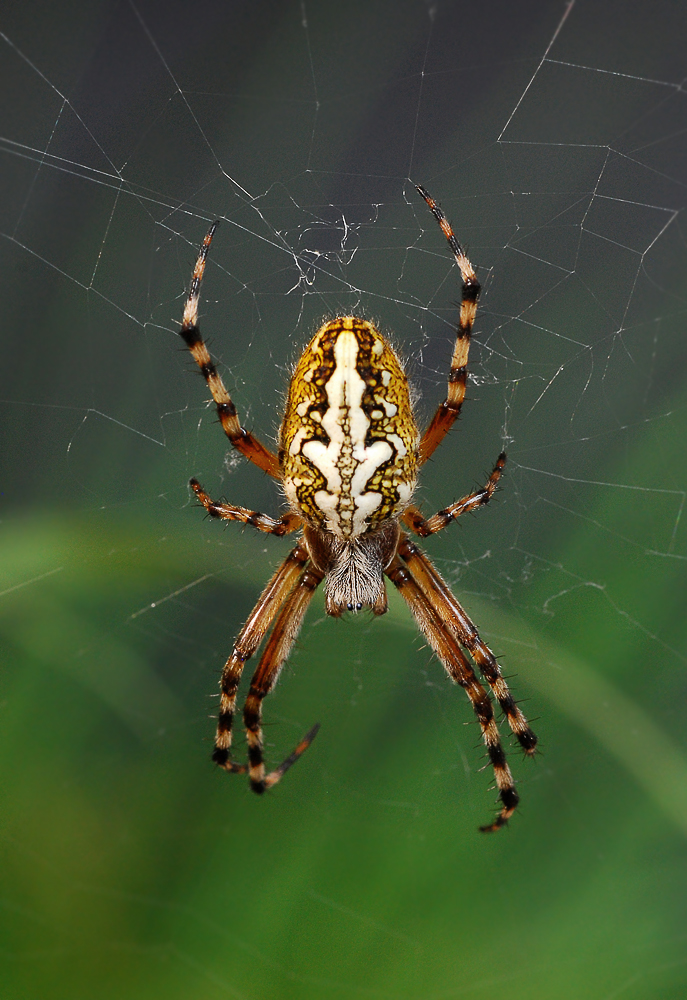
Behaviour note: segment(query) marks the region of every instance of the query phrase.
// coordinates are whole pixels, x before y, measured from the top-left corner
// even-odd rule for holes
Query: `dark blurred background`
[[[684,6],[667,0],[645,7],[606,0],[446,2],[74,2],[62,6],[32,1],[3,8],[0,211],[2,295],[0,602],[3,668],[0,678],[1,995],[16,1000],[369,997],[425,1000],[502,995],[517,1000],[669,1000],[686,995],[687,753],[685,734],[685,347],[687,131]],[[496,653],[540,736],[541,755],[525,761],[504,733],[523,803],[510,827],[496,836],[479,835],[496,798],[469,705],[432,657],[395,594],[386,619],[326,619],[318,597],[277,690],[264,706],[270,760],[279,761],[317,719],[323,729],[283,784],[261,800],[210,764],[218,675],[236,633],[288,542],[208,521],[188,496],[187,479],[196,474],[211,494],[275,514],[282,502],[274,483],[229,452],[202,382],[176,334],[195,254],[210,221],[221,219],[203,289],[202,327],[247,425],[273,440],[291,364],[322,318],[352,311],[377,321],[407,359],[424,420],[444,394],[459,291],[458,274],[441,234],[413,188],[420,181],[441,202],[478,270],[484,289],[470,358],[471,382],[461,423],[425,470],[419,501],[431,513],[479,485],[504,444],[510,460],[497,501],[426,544]]]

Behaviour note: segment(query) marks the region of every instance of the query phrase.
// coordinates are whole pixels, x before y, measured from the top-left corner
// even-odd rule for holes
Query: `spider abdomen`
[[[341,317],[324,324],[304,351],[291,379],[280,437],[282,474],[285,493],[293,510],[301,514],[307,522],[346,541],[376,529],[405,510],[414,489],[417,470],[418,433],[411,405],[406,375],[395,351],[371,323],[355,317]]]

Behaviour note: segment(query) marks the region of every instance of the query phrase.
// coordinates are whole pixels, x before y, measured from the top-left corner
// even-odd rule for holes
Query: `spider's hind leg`
[[[458,641],[470,654],[490,688],[520,745],[528,756],[534,755],[537,743],[537,738],[514,699],[502,674],[495,656],[479,635],[477,629],[427,555],[405,535],[399,545],[399,555],[413,574],[415,580],[427,599],[437,607],[444,623]]]
[[[493,769],[501,803],[500,811],[492,823],[479,828],[484,832],[492,832],[507,824],[518,804],[519,798],[501,743],[491,701],[453,635],[414,577],[410,568],[397,555],[385,572],[404,598],[432,649],[444,666],[450,678],[464,689],[469,697],[481,728],[489,759]]]
[[[273,689],[286,660],[301,629],[306,612],[313,595],[323,578],[323,574],[310,565],[305,568],[283,607],[275,623],[257,669],[252,679],[243,714],[247,734],[250,784],[253,791],[260,794],[277,783],[308,747],[317,733],[320,724],[314,726],[281,765],[269,773],[265,774],[262,726],[262,701]]]
[[[300,543],[289,554],[268,583],[240,633],[222,671],[220,686],[220,704],[213,759],[217,764],[230,773],[246,773],[247,767],[231,760],[232,728],[238,689],[245,663],[254,654],[286,599],[301,575],[309,556]]]

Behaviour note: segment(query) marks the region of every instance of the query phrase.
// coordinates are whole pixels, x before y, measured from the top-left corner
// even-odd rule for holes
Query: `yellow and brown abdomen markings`
[[[366,490],[381,493],[382,501],[374,519],[376,525],[398,514],[408,503],[416,482],[418,433],[411,406],[407,377],[396,354],[379,332],[369,324],[361,324],[364,328],[358,332],[359,347],[357,368],[366,385],[361,405],[369,421],[367,441],[386,441],[391,448],[391,455],[387,461],[381,464],[367,481]]]
[[[323,338],[322,327],[301,357],[290,382],[285,413],[280,433],[280,459],[285,491],[292,507],[298,509],[312,522],[321,527],[325,524],[324,515],[315,502],[315,494],[327,487],[325,475],[303,455],[302,446],[306,441],[320,441],[326,445],[328,436],[322,425],[322,418],[329,406],[325,387],[334,370],[335,365],[332,338]]]
[[[303,353],[291,380],[281,432],[280,451],[285,492],[292,506],[314,524],[343,538],[357,537],[399,513],[407,504],[415,484],[418,435],[410,403],[406,376],[394,351],[373,325],[355,317],[342,317],[323,325]]]

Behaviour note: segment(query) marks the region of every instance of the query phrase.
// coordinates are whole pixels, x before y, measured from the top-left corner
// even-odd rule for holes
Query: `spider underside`
[[[470,339],[480,288],[475,273],[439,206],[423,187],[417,187],[447,239],[462,276],[462,296],[447,394],[424,433],[418,434],[403,366],[388,342],[372,324],[352,315],[325,322],[303,353],[291,378],[277,455],[241,426],[234,406],[197,327],[200,286],[217,222],[208,230],[196,263],[180,333],[207,382],[224,431],[234,447],[265,472],[281,482],[290,510],[279,518],[211,499],[194,478],[190,484],[200,502],[212,517],[239,521],[278,536],[301,530],[298,541],[268,583],[238,637],[221,675],[219,714],[213,758],[225,771],[248,774],[251,787],[258,794],[275,785],[309,746],[320,727],[316,724],[280,766],[266,774],[263,749],[262,702],[274,687],[299,632],[314,591],[324,580],[326,613],[332,616],[369,609],[378,616],[388,610],[384,576],[396,586],[429,644],[452,680],[465,689],[478,720],[500,798],[499,813],[482,831],[494,831],[506,824],[520,801],[500,740],[492,701],[465,653],[469,653],[526,755],[534,755],[537,740],[511,694],[495,658],[425,552],[411,538],[405,528],[420,538],[436,534],[462,514],[489,502],[498,485],[507,457],[502,451],[485,486],[426,519],[412,501],[418,469],[432,455],[460,413],[465,394]],[[232,727],[242,670],[270,632],[242,710],[248,745],[247,766],[231,758]]]

